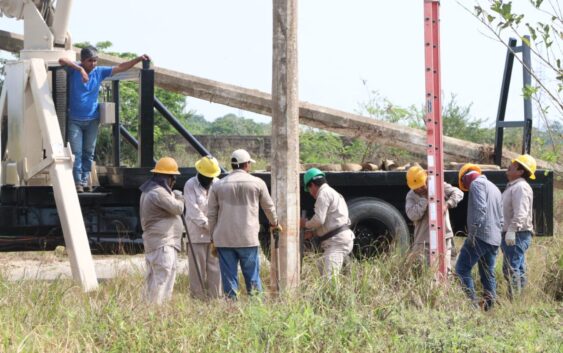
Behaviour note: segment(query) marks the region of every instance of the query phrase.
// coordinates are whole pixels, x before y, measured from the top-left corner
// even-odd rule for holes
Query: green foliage
[[[563,13],[557,1],[531,0],[527,2],[519,2],[514,5],[511,1],[495,0],[476,0],[473,13],[496,38],[501,43],[506,46],[506,37],[515,35],[530,47],[533,65],[524,69],[529,71],[534,80],[534,84],[523,87],[522,95],[534,101],[537,113],[542,120],[547,134],[543,134],[544,141],[535,137],[534,139],[540,146],[551,145],[551,151],[541,151],[542,158],[555,163],[559,163],[562,135],[553,128],[554,123],[563,121],[563,69],[561,62],[563,55]],[[516,60],[522,61],[516,54]]]
[[[271,132],[271,128],[270,124],[258,123],[253,120],[231,114],[228,114],[217,119],[210,124],[208,126],[204,131],[206,134],[217,135],[269,135]]]

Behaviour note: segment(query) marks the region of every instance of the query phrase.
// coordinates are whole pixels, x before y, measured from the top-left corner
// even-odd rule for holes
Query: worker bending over
[[[179,175],[178,166],[175,160],[169,157],[163,157],[156,164],[155,168],[151,171],[154,175],[139,188],[142,192],[140,200],[140,214],[147,271],[146,276],[146,299],[151,303],[160,304],[171,298],[176,275],[176,265],[177,253],[181,248],[182,222],[181,218],[184,208],[184,202],[181,192],[177,190],[172,190],[176,179],[175,175]]]
[[[345,261],[353,249],[354,234],[350,228],[350,222],[347,204],[342,195],[329,186],[325,177],[325,173],[316,168],[310,168],[304,175],[304,188],[315,200],[314,210],[316,214],[310,219],[302,218],[300,221],[300,226],[313,231],[312,233],[320,240],[323,253],[322,263],[318,264],[321,274],[329,278],[340,272]],[[307,231],[306,234],[312,234]]]
[[[484,292],[482,307],[486,311],[491,309],[496,299],[496,289],[495,266],[496,258],[501,241],[501,233],[503,225],[503,216],[502,197],[499,189],[482,174],[479,167],[473,164],[465,164],[460,170],[458,178],[460,188],[464,191],[469,191],[467,219],[468,236],[463,245],[456,264],[456,273],[461,280],[464,290],[475,305],[477,305],[474,284],[471,274],[472,267],[478,263],[480,277]]]
[[[186,182],[184,189],[184,198],[186,206],[185,218],[189,234],[189,239],[193,244],[188,250],[190,289],[192,296],[200,299],[211,298],[218,298],[221,294],[221,277],[218,258],[213,254],[214,250],[209,231],[209,224],[207,216],[208,210],[208,199],[209,191],[218,179],[216,178],[220,173],[219,165],[216,159],[211,156],[204,156],[195,163],[197,174]],[[197,268],[200,268],[201,279],[203,283],[203,287],[198,277]]]
[[[506,188],[502,195],[504,218],[505,222],[503,228],[503,239],[501,245],[504,257],[503,260],[503,273],[509,284],[509,295],[511,299],[520,293],[522,289],[527,283],[525,257],[525,254],[531,243],[533,230],[533,219],[532,215],[533,197],[533,193],[532,189],[526,180],[535,180],[536,163],[535,159],[529,155],[525,154],[520,156],[513,160],[506,173],[508,183]]]
[[[274,205],[264,181],[250,174],[251,164],[255,162],[246,150],[240,149],[232,153],[231,160],[232,172],[228,175],[214,184],[209,193],[208,218],[210,233],[218,252],[222,282],[225,294],[232,299],[236,299],[238,290],[238,266],[239,262],[245,281],[247,292],[251,294],[263,292],[259,273],[260,269],[259,262],[259,205],[263,209],[266,216],[273,228],[281,230],[278,221]]]
[[[407,193],[406,200],[406,213],[408,217],[414,224],[414,241],[409,255],[417,260],[423,259],[423,263],[429,263],[429,230],[428,205],[427,172],[419,166],[413,166],[407,172],[406,176],[407,180],[407,184],[411,190]],[[448,210],[456,207],[463,198],[463,192],[459,189],[449,184],[444,182],[444,189],[445,199],[443,205],[443,211],[445,216],[446,234],[445,232],[446,244],[445,262],[448,274],[452,273],[451,262],[451,256],[453,244],[453,233]]]

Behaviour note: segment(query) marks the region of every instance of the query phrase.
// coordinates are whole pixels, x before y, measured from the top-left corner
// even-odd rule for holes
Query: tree
[[[492,0],[476,0],[473,12],[474,16],[483,24],[496,39],[510,50],[513,50],[506,43],[506,36],[515,36],[527,44],[531,50],[534,63],[533,67],[526,67],[519,57],[515,56],[531,75],[536,83],[523,88],[523,95],[530,98],[535,102],[536,110],[543,121],[552,151],[547,154],[541,155],[542,159],[557,163],[560,153],[561,132],[553,128],[554,121],[563,121],[563,66],[561,60],[563,56],[563,12],[558,2],[551,0],[530,0],[526,2],[520,1],[514,7],[512,1]]]

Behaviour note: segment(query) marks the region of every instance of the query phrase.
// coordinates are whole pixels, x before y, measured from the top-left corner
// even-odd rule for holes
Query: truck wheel
[[[392,245],[396,246],[402,250],[408,249],[409,243],[409,230],[405,221],[401,213],[392,205],[380,199],[370,197],[354,198],[348,203],[350,219],[355,236],[354,255],[358,258],[368,258],[389,251]]]

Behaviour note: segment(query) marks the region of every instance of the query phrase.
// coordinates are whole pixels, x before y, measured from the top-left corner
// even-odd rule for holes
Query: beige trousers
[[[199,299],[205,299],[207,291],[207,298],[219,298],[222,294],[221,274],[219,264],[219,259],[211,254],[211,247],[210,243],[192,243],[194,252],[192,252],[188,243],[189,278],[190,290],[192,296]],[[202,287],[199,279],[194,261],[198,264],[203,283],[205,287]]]
[[[159,305],[168,300],[171,299],[176,276],[176,270],[177,250],[171,246],[164,246],[160,248],[145,254],[147,273],[146,271],[145,284],[145,294],[146,300],[150,303]]]
[[[429,262],[429,243],[417,243],[412,246],[409,256],[414,259],[422,262],[428,264]],[[447,238],[446,241],[446,250],[445,259],[446,267],[448,274],[452,274],[452,256],[453,238]]]
[[[339,274],[348,258],[353,248],[353,239],[343,240],[332,238],[322,243],[323,255],[318,264],[317,263],[319,270],[323,276],[330,278],[335,275]]]

